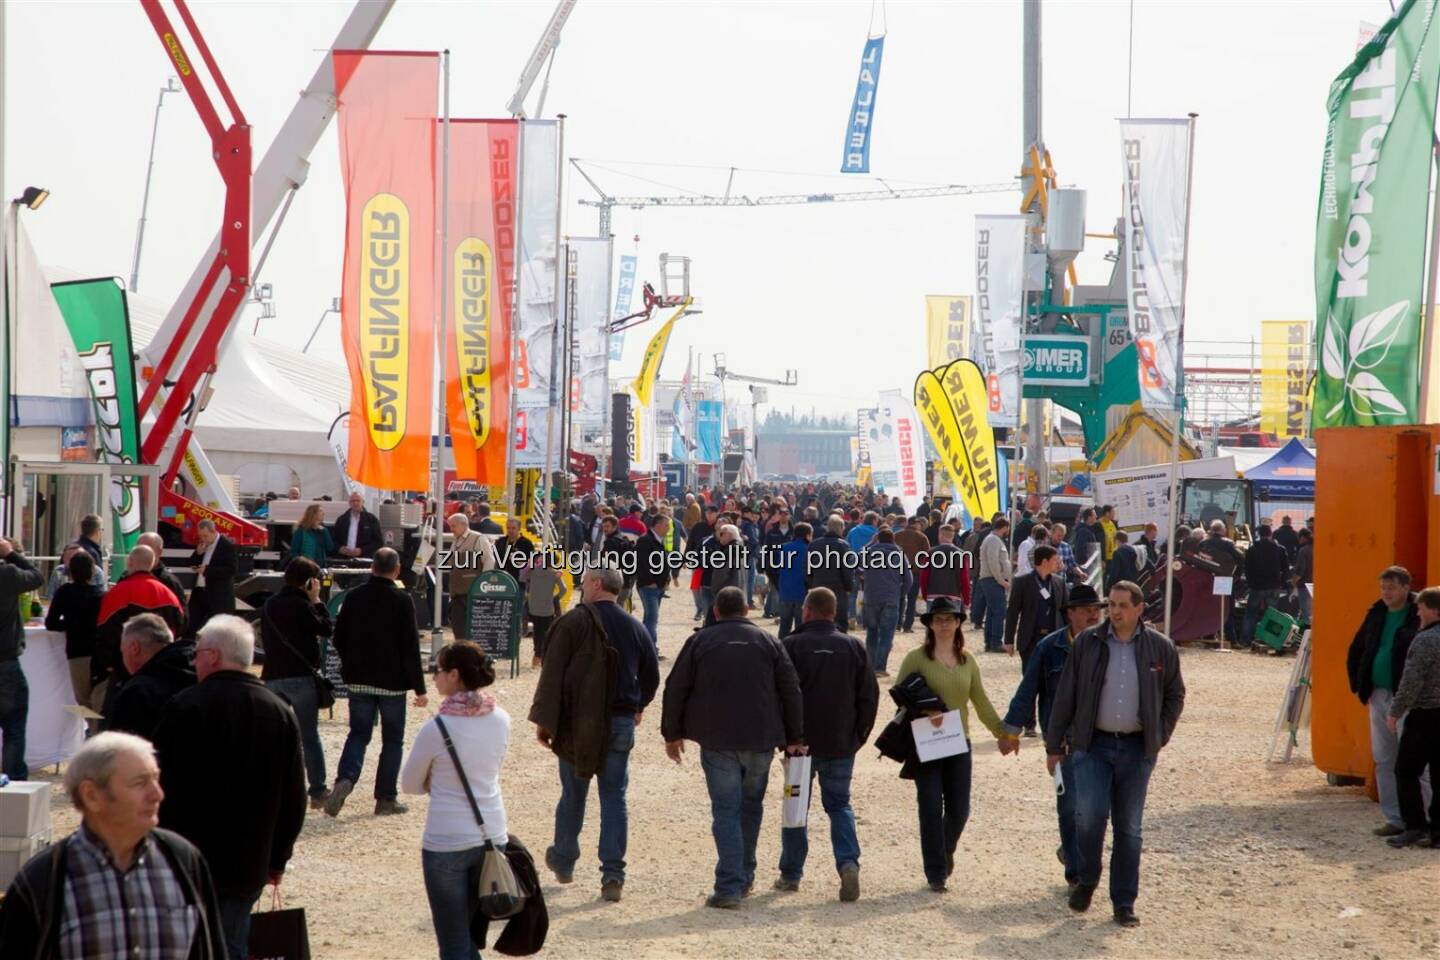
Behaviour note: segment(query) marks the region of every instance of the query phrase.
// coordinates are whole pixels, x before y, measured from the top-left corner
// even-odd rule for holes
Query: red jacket
[[[105,593],[100,607],[95,647],[91,667],[92,677],[98,682],[115,670],[124,675],[123,663],[120,656],[120,638],[126,621],[140,613],[155,613],[163,618],[177,637],[182,634],[184,625],[183,605],[173,592],[149,572],[127,573]]]

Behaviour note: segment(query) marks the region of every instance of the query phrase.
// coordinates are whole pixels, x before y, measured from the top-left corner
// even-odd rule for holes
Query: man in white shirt
[[[1049,535],[1049,529],[1046,524],[1037,522],[1033,525],[1029,536],[1017,546],[1015,569],[1015,576],[1022,576],[1033,571],[1033,551],[1036,546],[1047,543]]]
[[[350,509],[336,520],[332,532],[334,542],[338,545],[337,551],[342,557],[352,558],[371,557],[384,545],[377,517],[364,509],[364,496],[357,492],[349,496]]]

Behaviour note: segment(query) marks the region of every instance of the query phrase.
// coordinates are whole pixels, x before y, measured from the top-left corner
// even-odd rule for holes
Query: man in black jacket
[[[1170,738],[1184,708],[1185,691],[1178,654],[1170,638],[1141,624],[1145,598],[1137,584],[1123,581],[1109,586],[1109,621],[1079,634],[1061,674],[1045,735],[1048,772],[1053,775],[1069,749],[1073,769],[1078,881],[1069,894],[1069,906],[1078,913],[1087,910],[1100,878],[1107,821],[1113,820],[1110,890],[1115,922],[1126,927],[1138,924],[1133,905],[1138,894],[1144,805],[1148,783],[1159,753]]]
[[[818,537],[811,542],[805,556],[807,568],[807,583],[810,589],[825,587],[835,594],[837,604],[834,621],[841,631],[849,632],[848,597],[856,589],[856,574],[853,562],[853,552],[844,536],[844,520],[833,514],[826,522],[825,535]]]
[[[248,673],[255,652],[252,626],[238,617],[221,615],[211,618],[196,640],[196,671],[201,683],[175,696],[166,707],[154,734],[165,796],[159,822],[192,842],[200,849],[213,874],[224,938],[232,958],[247,956],[251,911],[266,883],[279,884],[306,816],[299,726],[289,705]]]
[[[804,705],[805,742],[812,760],[812,773],[818,775],[822,805],[830,821],[832,847],[840,877],[840,901],[851,902],[859,898],[859,847],[850,795],[855,753],[867,742],[878,710],[878,686],[864,646],[834,626],[836,596],[825,587],[808,591],[803,605],[801,626],[781,643],[795,667]],[[807,829],[803,827],[782,829],[782,850],[775,890],[798,891],[808,850]]]
[[[106,732],[88,739],[67,763],[63,785],[82,820],[75,832],[31,858],[16,874],[0,907],[0,943],[6,958],[57,960],[63,957],[183,957],[189,960],[227,960],[216,893],[206,861],[191,843],[176,833],[156,827],[163,794],[153,745],[131,734]],[[173,897],[173,904],[160,905],[157,894]]]
[[[778,640],[745,618],[748,609],[742,589],[727,586],[714,598],[718,623],[695,632],[685,643],[666,682],[663,699],[662,730],[668,756],[678,764],[682,760],[685,739],[698,741],[713,815],[712,832],[718,853],[714,892],[705,902],[715,908],[734,909],[754,884],[755,852],[762,821],[765,790],[775,749],[782,746],[793,752],[803,752],[803,706],[795,669]]]
[[[38,589],[44,584],[44,577],[8,540],[0,539],[0,735],[3,739],[3,752],[0,756],[0,772],[17,781],[28,779],[28,767],[25,761],[26,729],[29,701],[28,685],[19,660],[25,648],[23,622],[30,612],[19,610],[21,594]]]
[[[1106,567],[1104,582],[1108,584],[1125,581],[1138,583],[1140,576],[1140,558],[1136,548],[1129,543],[1129,534],[1123,530],[1117,530],[1114,535],[1115,543],[1114,551]]]
[[[1257,529],[1258,537],[1245,554],[1244,566],[1248,589],[1242,637],[1246,644],[1253,643],[1255,630],[1263,613],[1281,597],[1288,583],[1290,569],[1289,556],[1284,547],[1273,539],[1271,526],[1262,523]]]
[[[152,740],[165,707],[176,694],[195,685],[198,679],[193,665],[194,645],[187,642],[177,642],[165,620],[156,614],[141,614],[130,618],[125,624],[121,636],[121,654],[128,676],[115,693],[108,712],[100,722],[101,729],[128,732]]]
[[[188,611],[188,630],[197,634],[211,616],[219,614],[234,614],[236,607],[234,580],[238,570],[237,558],[233,541],[218,533],[213,521],[207,518],[198,522],[196,531],[197,543],[191,562],[196,574],[195,586],[190,595]]]
[[[1069,586],[1060,574],[1061,561],[1055,548],[1048,545],[1034,546],[1031,558],[1033,570],[1016,578],[1009,596],[1005,626],[1005,650],[1013,656],[1018,650],[1022,665],[1022,675],[1028,666],[1031,655],[1041,639],[1065,625],[1062,613],[1068,598]],[[1030,703],[1024,725],[1024,732],[1027,737],[1037,737],[1034,704]]]
[[[1415,597],[1410,591],[1411,576],[1404,567],[1390,566],[1380,574],[1380,599],[1370,607],[1347,652],[1347,669],[1350,688],[1368,708],[1371,745],[1377,791],[1384,823],[1373,831],[1377,836],[1390,837],[1404,832],[1404,822],[1399,803],[1394,772],[1399,742],[1398,735],[1390,731],[1386,722],[1395,691],[1399,688],[1410,646],[1419,627],[1419,618]],[[1421,777],[1427,804],[1432,775]]]
[[[673,569],[668,565],[664,542],[670,527],[670,518],[662,514],[657,514],[649,520],[649,531],[635,543],[636,562],[635,587],[641,601],[643,613],[643,624],[658,654],[658,624],[660,608],[666,585]]]
[[[703,519],[692,526],[686,536],[687,551],[699,556],[705,543],[715,535],[718,524],[718,509],[714,503],[708,503],[704,509]],[[693,620],[701,620],[709,615],[713,602],[713,596],[709,582],[710,574],[703,562],[699,562],[700,576],[700,588],[695,595],[696,611]]]
[[[339,763],[336,780],[324,807],[326,814],[335,818],[358,780],[377,717],[381,723],[382,743],[374,791],[376,816],[404,813],[408,808],[396,801],[403,750],[407,691],[414,690],[416,707],[426,707],[427,700],[414,607],[407,593],[397,585],[401,559],[396,551],[387,547],[376,551],[369,580],[347,592],[334,627],[334,646],[342,661],[342,678],[347,686],[349,699],[349,729]]]
[[[137,537],[137,546],[146,546],[153,552],[154,562],[150,570],[150,574],[171,590],[183,608],[185,604],[186,592],[182,584],[163,561],[164,541],[158,532],[148,531]],[[185,635],[183,622],[181,630],[177,635]]]
[[[338,555],[350,559],[371,557],[384,545],[378,519],[375,515],[365,510],[364,496],[357,492],[349,496],[349,510],[337,518],[332,528],[332,538]],[[497,527],[492,531],[483,531],[497,534],[501,532]]]

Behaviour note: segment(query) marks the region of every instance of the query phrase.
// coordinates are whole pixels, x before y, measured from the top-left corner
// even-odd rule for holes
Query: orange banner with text
[[[333,56],[338,106],[337,122],[347,214],[341,305],[343,344],[351,382],[351,411],[347,466],[352,477],[365,485],[385,490],[424,490],[429,486],[434,339],[435,249],[435,139],[440,58],[437,53],[336,51]]]
[[[446,406],[457,477],[503,487],[506,462],[506,435],[511,374],[512,291],[516,248],[518,120],[460,120],[451,122],[448,250],[451,293],[450,319],[446,331]]]

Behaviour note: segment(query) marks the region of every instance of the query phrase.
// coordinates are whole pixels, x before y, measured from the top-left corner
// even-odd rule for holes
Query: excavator
[[[144,385],[138,408],[143,421],[140,457],[143,464],[163,464],[157,507],[161,531],[171,545],[194,543],[196,524],[206,518],[241,548],[265,546],[266,529],[243,518],[192,433],[241,308],[297,190],[306,182],[308,159],[336,111],[334,77],[329,50],[253,174],[250,127],[185,0],[171,0],[174,19],[160,0],[139,0],[210,139],[212,159],[226,189],[220,229],[149,345],[136,358],[138,381]],[[393,6],[395,0],[366,0],[356,3],[330,49],[367,49]],[[274,227],[257,260],[252,258],[253,248],[274,220]],[[219,92],[219,106],[208,89]]]

